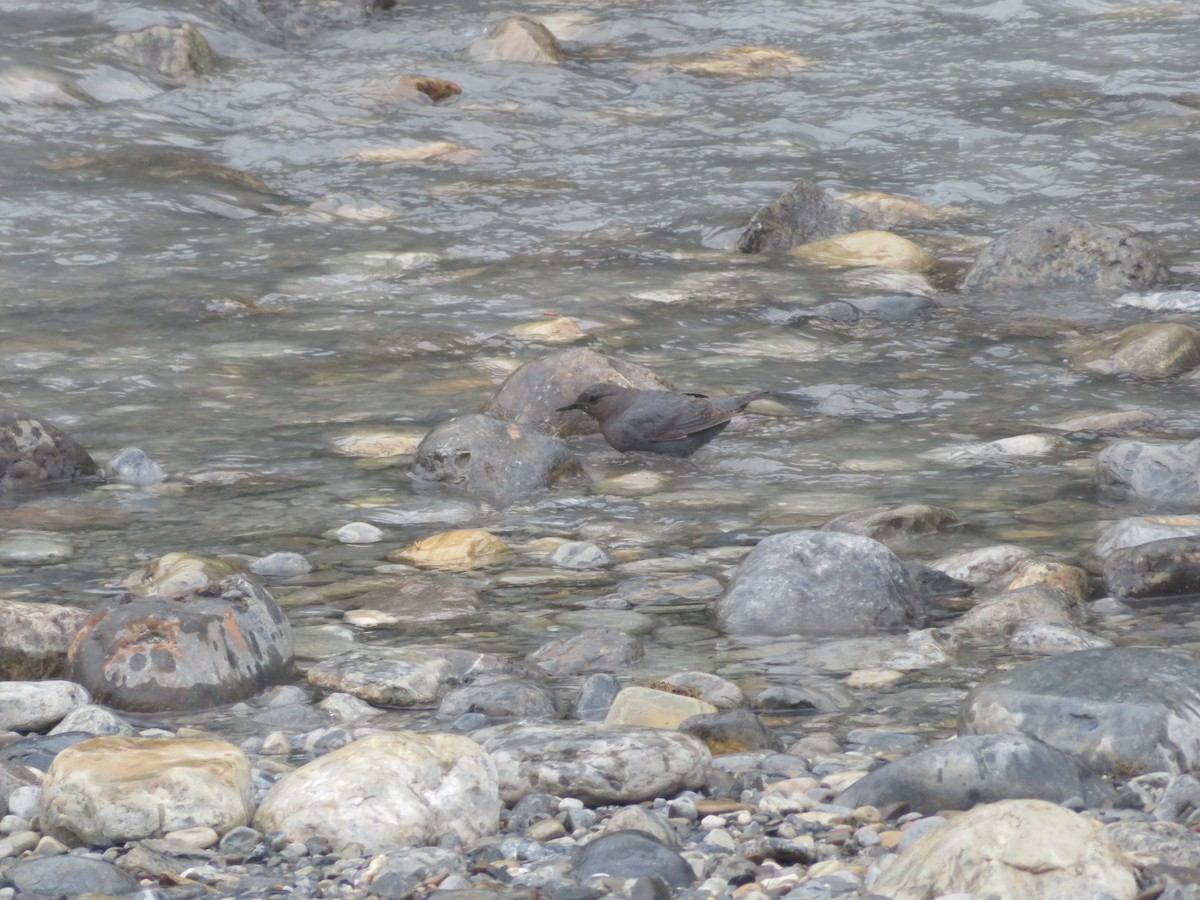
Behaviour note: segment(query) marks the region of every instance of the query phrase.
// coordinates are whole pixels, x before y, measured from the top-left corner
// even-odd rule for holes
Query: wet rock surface
[[[1146,239],[1123,228],[1092,223],[1076,216],[1051,214],[1018,227],[997,238],[982,251],[962,278],[961,286],[966,291],[1029,289],[1075,284],[1089,284],[1103,290],[1122,290],[1150,287],[1167,279],[1168,271],[1157,249]]]
[[[260,585],[241,576],[232,576],[173,598],[153,597],[100,607],[88,617],[73,640],[68,659],[72,678],[88,688],[98,701],[125,710],[195,709],[241,700],[290,675],[293,658],[290,624],[272,597]]]
[[[836,533],[802,531],[772,536],[760,542],[741,564],[715,610],[722,627],[735,633],[852,633],[892,628],[919,622],[925,609],[903,564],[883,545],[866,537]]]
[[[416,452],[410,474],[416,481],[449,485],[464,492],[501,505],[524,499],[562,480],[576,478],[582,474],[581,466],[569,449],[559,441],[528,426],[499,420],[486,415],[474,414],[453,419],[434,428],[422,441]]]
[[[12,409],[0,411],[0,488],[26,488],[53,482],[95,478],[98,472],[97,466],[85,449],[73,439],[50,423],[31,413]]]

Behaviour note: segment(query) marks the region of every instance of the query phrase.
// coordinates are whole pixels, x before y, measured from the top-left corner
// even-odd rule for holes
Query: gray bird
[[[768,396],[768,391],[758,391],[735,397],[711,398],[701,394],[627,388],[609,383],[597,383],[585,389],[574,402],[558,408],[559,412],[575,409],[581,410],[596,419],[604,437],[611,446],[622,452],[637,450],[682,457],[690,455],[725,429],[731,419],[740,414],[755,400]]]

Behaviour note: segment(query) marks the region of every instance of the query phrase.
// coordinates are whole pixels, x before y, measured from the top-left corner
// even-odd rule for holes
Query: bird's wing
[[[737,413],[735,409],[723,409],[715,406],[704,396],[699,395],[679,404],[668,416],[660,418],[650,423],[644,433],[646,439],[652,442],[663,442],[683,439],[689,435],[729,421]]]

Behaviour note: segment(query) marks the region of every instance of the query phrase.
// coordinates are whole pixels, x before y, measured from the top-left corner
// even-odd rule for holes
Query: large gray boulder
[[[1097,458],[1097,477],[1100,484],[1122,488],[1146,498],[1170,504],[1195,504],[1200,501],[1200,440],[1173,443],[1128,440],[1115,442],[1100,452]]]
[[[904,563],[884,545],[870,538],[834,532],[797,531],[775,535],[762,540],[740,564],[726,592],[717,602],[716,611],[720,627],[731,633],[789,634],[856,634],[920,624],[926,614],[925,606]]]
[[[940,810],[963,810],[1004,799],[1029,798],[1061,802],[1070,798],[1081,798],[1087,806],[1097,807],[1114,793],[1099,776],[1067,754],[1040,741],[1020,735],[969,735],[939,746],[928,748],[872,771],[840,794],[836,804],[853,808],[869,805],[883,808],[900,803],[913,811],[932,815]]]
[[[1015,289],[1034,289],[1070,285],[1090,285],[1103,290],[1121,290],[1150,287],[1166,280],[1170,273],[1155,247],[1146,239],[1123,227],[1096,224],[1072,215],[1049,215],[1019,226],[1000,236],[982,250],[962,279],[961,288],[968,291],[993,291]]]
[[[1195,655],[1144,648],[1121,647],[1084,650],[1038,660],[989,676],[968,693],[960,707],[959,734],[1019,734],[1037,739],[1077,758],[1097,772],[1133,773],[1158,771],[1187,772],[1200,765],[1200,660]]]
[[[68,662],[72,679],[89,689],[95,701],[122,710],[145,712],[198,709],[240,701],[291,675],[293,656],[291,629],[283,612],[265,588],[238,574],[176,596],[134,599],[101,606],[86,619],[71,647]]]
[[[528,425],[503,421],[484,414],[469,414],[444,421],[428,433],[418,446],[409,475],[417,482],[446,484],[499,506],[526,499],[562,480],[581,476],[583,472],[580,462],[562,442]]]

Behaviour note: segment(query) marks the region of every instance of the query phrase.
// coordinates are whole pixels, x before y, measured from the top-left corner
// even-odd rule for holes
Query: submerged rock
[[[0,410],[0,488],[25,488],[51,482],[77,480],[97,477],[98,469],[90,455],[73,439],[49,423],[32,414],[18,410]]]
[[[1097,477],[1100,484],[1124,488],[1137,495],[1168,504],[1195,504],[1200,501],[1200,440],[1181,442],[1150,442],[1127,440],[1115,442],[1101,451],[1097,458]]]
[[[437,426],[420,442],[409,475],[416,481],[449,485],[498,505],[506,505],[529,497],[565,479],[581,477],[583,472],[580,462],[562,442],[527,425],[501,421],[488,415],[472,414],[454,418]]]
[[[285,615],[266,590],[243,576],[233,576],[173,597],[154,597],[110,603],[97,608],[84,623],[70,649],[69,664],[72,677],[90,690],[96,701],[124,710],[148,712],[199,709],[243,699],[290,675],[293,661],[291,630]]]
[[[1073,341],[1064,348],[1071,366],[1078,370],[1099,374],[1130,375],[1143,378],[1161,378],[1186,373],[1200,365],[1200,332],[1188,326],[1176,323],[1143,323],[1130,326],[1117,333],[1096,337],[1090,336]]]
[[[514,15],[505,19],[491,30],[486,36],[477,40],[471,45],[468,55],[472,60],[516,62],[531,64],[553,65],[563,62],[566,57],[557,39],[542,23],[526,16]]]
[[[969,291],[995,291],[1011,289],[1032,289],[1085,284],[1104,290],[1123,290],[1149,287],[1166,280],[1169,273],[1157,250],[1145,239],[1124,228],[1098,224],[1070,215],[1052,215],[1042,217],[1003,234],[982,250],[961,281],[961,289]]]
[[[1190,771],[1200,764],[1200,667],[1193,655],[1145,648],[1119,647],[1079,651],[1037,660],[987,677],[968,693],[962,702],[959,719],[959,734],[1021,734],[1042,741],[1077,758],[1098,772]]]
[[[211,69],[215,62],[215,53],[199,29],[189,23],[178,25],[155,25],[137,31],[118,34],[109,42],[109,46],[119,55],[130,62],[171,79],[179,79]]]
[[[919,623],[925,616],[924,601],[918,596],[906,566],[882,544],[868,538],[834,532],[798,531],[770,536],[760,542],[740,564],[725,594],[717,601],[716,612],[721,627],[731,633],[788,634],[848,634],[890,629]]]

